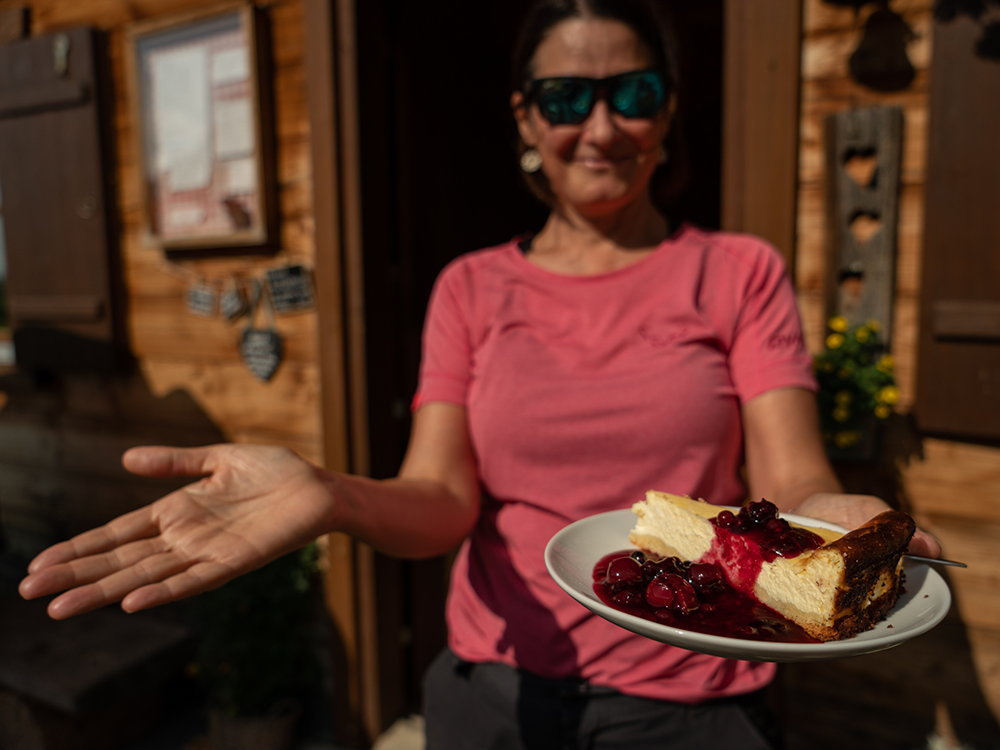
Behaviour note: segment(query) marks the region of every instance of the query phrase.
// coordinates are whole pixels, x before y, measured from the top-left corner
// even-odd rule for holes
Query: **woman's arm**
[[[744,404],[742,412],[744,428],[747,475],[752,499],[767,498],[781,510],[831,521],[850,529],[855,528],[890,506],[874,496],[845,494],[829,463],[821,440],[815,398],[811,392],[800,388],[770,390]],[[917,530],[909,549],[916,554],[934,557],[940,556],[940,546],[934,538],[922,530]]]
[[[49,614],[59,620],[121,600],[126,611],[145,609],[213,589],[331,531],[347,532],[387,553],[411,557],[427,557],[447,551],[463,540],[478,518],[479,488],[463,408],[448,404],[430,403],[417,410],[410,444],[400,477],[382,482],[327,472],[306,462],[289,450],[265,446],[221,445],[190,449],[152,447],[129,450],[122,459],[129,471],[146,476],[200,476],[204,478],[151,504],[42,552],[29,566],[29,575],[20,584],[20,594],[29,599],[63,591],[49,606]]]
[[[397,478],[381,481],[346,475],[329,475],[337,512],[331,529],[345,532],[390,555],[411,558],[424,558],[447,552],[459,544],[471,530],[479,516],[480,488],[478,474],[469,436],[465,409],[454,404],[434,402],[421,406],[415,413],[409,445]]]

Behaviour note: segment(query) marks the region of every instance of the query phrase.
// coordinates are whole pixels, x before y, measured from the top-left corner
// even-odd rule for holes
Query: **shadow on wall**
[[[844,747],[917,749],[928,747],[928,739],[937,734],[948,748],[1000,748],[1000,727],[985,696],[978,675],[968,628],[954,604],[946,619],[933,630],[896,648],[870,655],[826,662],[781,665],[774,699],[787,729],[787,750],[839,750]],[[887,420],[878,457],[869,463],[838,463],[835,467],[847,492],[880,496],[904,511],[913,510],[904,490],[900,466],[922,458],[922,441],[908,416],[894,415]],[[961,569],[944,577],[962,575]]]
[[[202,629],[191,600],[130,616],[111,606],[64,622],[52,621],[45,612],[48,599],[24,602],[15,591],[29,559],[44,548],[149,503],[191,481],[136,478],[121,467],[121,455],[129,446],[155,444],[195,446],[225,441],[225,436],[187,392],[177,391],[157,398],[136,367],[86,367],[86,361],[72,371],[30,370],[0,375],[0,747],[32,750],[114,750],[178,722],[178,712],[204,720],[200,692],[184,672],[194,655]],[[324,687],[303,699],[302,731],[313,736],[328,734],[331,696],[324,673]],[[317,606],[312,639],[316,662],[326,672],[340,647],[321,606]],[[75,356],[100,358],[106,351],[94,351],[87,340],[63,342]]]

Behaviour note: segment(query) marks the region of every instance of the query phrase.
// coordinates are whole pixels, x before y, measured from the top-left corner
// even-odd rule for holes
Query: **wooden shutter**
[[[116,232],[112,223],[114,199],[107,176],[113,174],[107,142],[103,37],[91,29],[79,28],[0,46],[0,178],[2,182],[8,261],[8,300],[19,366],[64,369],[105,369],[122,341],[120,316],[115,299]]]
[[[931,73],[928,167],[917,392],[915,413],[922,430],[977,438],[1000,438],[1000,211],[997,202],[1000,185],[1000,62],[977,57],[974,49],[982,28],[970,20],[962,19],[935,25],[934,56]]]

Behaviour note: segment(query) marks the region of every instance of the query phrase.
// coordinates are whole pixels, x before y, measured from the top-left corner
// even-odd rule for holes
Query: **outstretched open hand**
[[[326,531],[325,522],[331,512],[332,498],[319,470],[290,451],[281,448],[244,445],[220,445],[189,449],[154,447],[136,448],[125,453],[123,463],[130,472],[150,477],[201,476],[200,480],[109,523],[45,550],[30,563],[27,576],[18,587],[21,595],[29,599],[65,591],[48,605],[48,612],[54,619],[63,619],[121,600],[124,611],[135,612],[207,591],[307,543]]]

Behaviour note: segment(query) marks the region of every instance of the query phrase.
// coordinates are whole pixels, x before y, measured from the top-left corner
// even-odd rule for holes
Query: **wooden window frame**
[[[142,235],[144,244],[177,255],[251,254],[277,252],[278,219],[272,95],[268,83],[270,77],[263,15],[255,6],[242,2],[224,2],[183,13],[136,23],[126,31],[126,76],[127,96],[134,126],[132,140],[142,212]],[[147,84],[148,48],[159,41],[167,49],[187,43],[196,44],[211,39],[211,25],[223,22],[227,16],[233,16],[246,38],[249,113],[235,120],[251,136],[253,145],[248,154],[232,161],[252,162],[249,172],[254,185],[233,192],[226,198],[233,198],[231,216],[236,225],[206,232],[168,233],[160,225],[158,206],[161,185],[152,162],[157,158],[150,101],[151,91]],[[211,177],[200,206],[195,197],[186,203],[195,211],[203,208],[209,216],[218,211],[215,194],[221,181],[220,166],[226,162],[217,153],[213,130],[218,113],[214,107],[206,114]],[[239,227],[239,220],[251,221],[248,227]],[[222,101],[212,94],[212,105]]]

